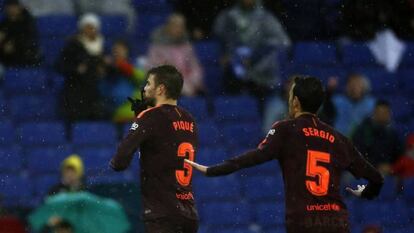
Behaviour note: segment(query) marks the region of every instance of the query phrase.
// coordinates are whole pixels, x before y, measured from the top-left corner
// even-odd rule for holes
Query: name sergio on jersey
[[[305,136],[310,137],[308,136],[319,137],[323,139],[327,140],[331,143],[334,143],[335,139],[335,138],[333,135],[326,131],[317,129],[315,128],[307,127],[309,128],[303,128],[302,130]]]

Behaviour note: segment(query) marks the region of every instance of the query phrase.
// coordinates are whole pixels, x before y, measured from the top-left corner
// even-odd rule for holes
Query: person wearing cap
[[[99,120],[105,118],[105,110],[101,95],[98,86],[99,81],[106,76],[104,58],[104,38],[100,32],[101,24],[100,19],[95,15],[90,13],[81,16],[78,22],[78,26],[79,32],[68,40],[56,64],[57,71],[65,77],[65,81],[62,98],[63,115],[68,122],[83,120]]]
[[[392,168],[393,174],[401,178],[410,178],[414,177],[414,133],[412,133],[407,136],[406,142],[406,146],[404,155],[402,156],[394,163]]]
[[[75,154],[68,156],[62,163],[61,168],[61,183],[54,186],[49,190],[48,196],[55,195],[62,192],[76,192],[86,190],[83,182],[84,178],[84,167],[83,162],[79,156]]]
[[[18,0],[6,0],[4,3],[4,18],[0,23],[0,63],[7,67],[10,66],[14,67],[19,66],[29,66],[38,65],[40,61],[40,55],[38,47],[37,32],[35,21],[31,14],[20,4]]]

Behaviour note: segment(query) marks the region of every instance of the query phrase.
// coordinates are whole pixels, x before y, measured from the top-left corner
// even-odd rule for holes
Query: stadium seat
[[[248,96],[236,96],[238,97],[232,96],[233,97],[225,96],[227,97],[219,97],[215,99],[214,103],[215,111],[214,117],[217,122],[235,121],[240,122],[245,121],[254,122],[257,126],[260,119],[258,105],[256,99]]]
[[[132,0],[133,4],[137,9],[138,12],[142,12],[149,13],[147,12],[158,13],[169,13],[172,9],[169,1],[167,0]]]
[[[399,71],[397,75],[397,78],[399,82],[401,90],[402,90],[402,94],[410,97],[414,97],[414,69],[405,69],[400,71]]]
[[[109,163],[112,157],[115,153],[116,148],[114,147],[90,147],[88,148],[84,148],[77,150],[76,151],[76,152],[82,159],[84,161],[85,169],[87,175],[98,174],[103,174],[109,170]]]
[[[61,166],[62,161],[67,157],[74,152],[70,146],[65,145],[61,146],[51,146],[34,148],[29,150],[26,155],[27,159],[27,163],[28,169],[30,174],[36,175],[41,174],[56,174],[60,172]]]
[[[411,201],[414,201],[414,178],[408,178],[410,179],[405,179],[403,182],[403,187],[402,191],[404,199]]]
[[[3,119],[5,120],[0,120],[0,145],[6,145],[8,146],[14,143],[15,137],[15,133],[13,125],[11,121],[9,120]]]
[[[168,15],[164,14],[150,13],[145,12],[139,14],[138,17],[137,27],[135,32],[137,37],[137,38],[142,39],[148,40],[150,37],[152,32],[166,21]]]
[[[411,68],[414,66],[414,42],[408,42],[410,43],[406,43],[406,50],[401,61],[400,67],[404,67]]]
[[[395,200],[395,197],[396,199],[398,189],[397,182],[396,178],[388,176],[389,177],[385,177],[384,183],[380,193],[378,197],[379,200],[389,200],[387,201]]]
[[[370,202],[360,203],[360,216],[361,222],[367,224],[371,224],[380,223],[386,225],[391,225],[396,226],[401,225],[408,224],[410,220],[408,208],[404,202],[399,201],[385,202],[372,201]]]
[[[262,131],[260,126],[260,122],[255,121],[251,123],[233,124],[227,124],[223,126],[222,130],[224,138],[223,139],[227,146],[236,148],[241,147],[250,147],[255,148],[265,136]]]
[[[249,200],[254,202],[257,201],[271,201],[275,202],[277,200],[284,200],[284,186],[282,176],[283,175],[275,173],[274,175],[270,176],[254,176],[246,177],[243,181],[243,187],[245,195]]]
[[[9,100],[10,111],[10,115],[14,121],[18,123],[26,121],[38,121],[55,120],[57,117],[57,98],[51,95],[41,96],[42,95],[37,96],[29,95],[23,95],[19,96],[15,96]]]
[[[375,59],[368,46],[364,43],[351,43],[353,44],[344,45],[342,49],[343,61],[344,64],[348,66],[376,66],[377,64]]]
[[[4,197],[4,206],[19,206],[23,204],[26,204],[28,199],[32,196],[32,182],[28,179],[24,177],[17,176],[11,175],[0,175],[0,192]]]
[[[401,95],[395,94],[394,95],[386,96],[382,96],[383,99],[387,100],[390,104],[393,116],[393,119],[397,122],[408,122],[411,118],[414,108],[414,103],[411,99]]]
[[[247,226],[252,218],[252,213],[250,210],[250,206],[246,203],[242,203],[220,202],[218,203],[211,203],[200,210],[201,217],[200,215],[201,220],[204,224],[216,226],[230,226],[234,227],[241,226]]]
[[[178,104],[180,106],[190,112],[197,122],[198,123],[209,118],[209,115],[207,102],[205,98],[197,97],[183,97],[179,99]]]
[[[241,191],[240,183],[235,174],[230,176],[218,178],[205,179],[205,177],[201,177],[195,176],[193,182],[195,197],[197,199],[204,202],[207,201],[221,201],[225,202],[226,201],[237,200],[240,196],[240,189]]]
[[[220,163],[229,158],[226,152],[223,148],[218,148],[204,147],[206,148],[201,148],[199,149],[197,154],[196,161],[202,164],[211,165],[215,164]]]
[[[116,145],[117,133],[116,129],[114,125],[108,122],[80,122],[82,123],[77,123],[73,126],[72,131],[72,141],[74,145],[79,146],[102,145]]]
[[[24,95],[36,93],[45,93],[47,86],[47,75],[45,71],[41,69],[37,68],[11,68],[7,69],[4,75],[4,89],[8,95]]]
[[[199,143],[201,147],[218,147],[224,144],[222,141],[222,137],[221,133],[219,129],[215,123],[210,121],[206,121],[208,122],[201,122],[198,126],[198,131]]]
[[[0,147],[0,173],[13,173],[13,172],[17,173],[21,171],[22,171],[23,165],[23,160],[22,153],[21,149],[17,146],[13,146],[11,147]]]
[[[66,143],[66,135],[64,125],[58,122],[48,122],[46,123],[25,123],[21,125],[18,129],[18,141],[24,146],[40,146],[57,145],[61,145]]]
[[[46,36],[66,36],[74,34],[77,30],[77,20],[75,16],[65,15],[50,15],[46,16],[41,16],[36,19],[37,21],[37,26],[39,34],[41,37]]]
[[[205,66],[204,69],[204,81],[207,88],[207,91],[210,96],[223,95],[223,79],[224,77],[222,68],[219,66],[216,65],[212,66]]]
[[[36,176],[34,182],[34,195],[40,199],[44,199],[47,195],[50,189],[54,186],[60,183],[60,180],[58,175],[54,174],[52,175],[48,175]]]
[[[277,202],[273,202],[261,203],[254,206],[256,217],[256,222],[260,225],[265,228],[270,226],[281,225],[285,223],[285,206],[284,202]]]
[[[44,62],[47,66],[52,67],[54,66],[56,61],[64,48],[66,40],[66,38],[64,37],[53,37],[47,36],[45,37],[41,37],[40,40],[40,46],[42,53]]]
[[[7,103],[6,100],[3,95],[0,98],[0,119],[4,119],[8,117],[9,113],[9,108]]]
[[[122,15],[104,15],[100,16],[102,32],[106,37],[110,37],[116,35],[116,37],[121,37],[126,34],[127,26],[128,26],[128,22],[126,17]]]
[[[307,42],[300,42],[295,45],[293,52],[293,60],[294,64],[309,65],[322,65],[337,64],[337,53],[335,44],[329,43]]]
[[[207,41],[203,41],[195,43],[194,44],[195,50],[201,63],[205,66],[209,66],[218,65],[218,64],[220,57],[220,46],[218,42],[214,40],[211,40]]]

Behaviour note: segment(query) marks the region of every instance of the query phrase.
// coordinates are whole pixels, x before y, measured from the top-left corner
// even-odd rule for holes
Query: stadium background
[[[138,222],[138,164],[136,158],[133,166],[124,173],[115,173],[107,169],[107,164],[115,149],[120,136],[129,125],[118,126],[109,121],[75,123],[69,131],[65,129],[65,124],[59,113],[60,104],[58,98],[65,79],[53,70],[53,65],[68,35],[75,33],[77,29],[77,15],[43,15],[36,18],[40,46],[44,61],[39,67],[19,68],[5,68],[0,86],[0,190],[3,208],[8,212],[24,220],[29,212],[41,203],[50,186],[59,182],[60,162],[71,153],[79,154],[85,162],[87,185],[91,191],[121,200],[133,224]],[[276,4],[269,3],[269,8],[278,13],[292,40],[292,46],[278,54],[280,85],[292,74],[299,73],[314,75],[326,82],[330,76],[339,76],[339,89],[343,91],[347,74],[351,71],[357,71],[366,75],[371,81],[373,95],[390,100],[397,130],[402,138],[414,130],[413,106],[414,74],[414,42],[406,40],[407,47],[398,70],[393,73],[388,72],[376,62],[364,41],[354,41],[346,44],[338,43],[340,36],[339,27],[332,23],[341,17],[341,0],[320,1],[280,1]],[[273,162],[223,178],[206,179],[195,173],[194,180],[195,192],[201,219],[200,232],[284,232],[284,213],[283,186],[277,163]],[[248,95],[226,96],[223,91],[223,72],[219,65],[221,51],[219,43],[213,36],[192,42],[205,73],[206,95],[197,97],[183,97],[178,103],[193,113],[199,124],[200,147],[197,160],[202,163],[211,164],[255,146],[264,135],[261,128],[262,119],[256,99]],[[352,232],[362,232],[362,228],[370,224],[380,224],[384,233],[403,233],[414,232],[414,179],[403,180],[403,189],[397,188],[400,184],[395,177],[388,176],[379,199],[371,202],[361,201],[344,194],[351,213]],[[132,30],[127,30],[127,17],[123,15],[100,15],[102,32],[107,39],[109,49],[111,41],[123,36],[131,43],[133,56],[147,53],[150,32],[164,21],[179,3],[165,0],[133,0],[130,5],[137,13],[137,22]],[[281,4],[285,12],[280,13]]]

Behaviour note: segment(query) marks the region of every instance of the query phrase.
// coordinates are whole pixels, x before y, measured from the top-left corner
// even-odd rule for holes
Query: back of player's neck
[[[162,100],[158,100],[156,106],[167,105],[171,105],[176,106],[177,104],[177,100],[169,99],[164,99]]]
[[[304,115],[308,115],[315,116],[315,114],[308,112],[299,112],[297,113],[296,113],[294,118],[297,118]]]

